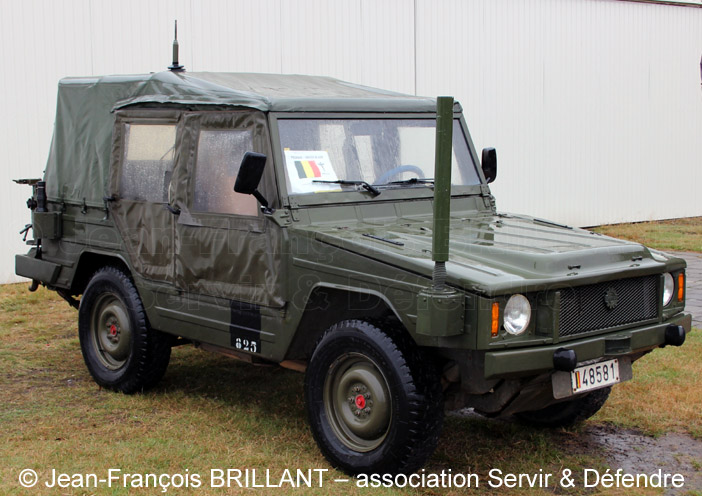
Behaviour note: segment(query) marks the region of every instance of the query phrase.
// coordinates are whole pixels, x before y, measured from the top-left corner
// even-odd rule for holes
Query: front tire
[[[307,368],[305,379],[306,406],[312,433],[322,452],[332,465],[352,475],[363,473],[410,473],[420,468],[434,451],[440,434],[443,417],[442,394],[438,372],[402,330],[390,328],[382,329],[364,321],[352,320],[333,325],[324,335],[315,350]]]
[[[142,303],[134,284],[125,273],[115,267],[106,267],[95,273],[82,296],[79,309],[79,335],[82,354],[87,367],[96,383],[105,388],[129,394],[148,389],[156,385],[165,373],[170,357],[171,350],[168,337],[160,332],[152,330],[148,325]]]
[[[609,396],[611,391],[611,386],[590,392],[586,395],[568,401],[556,403],[539,410],[523,412],[518,413],[517,417],[523,421],[530,424],[542,427],[569,427],[581,422],[593,416],[602,408]]]

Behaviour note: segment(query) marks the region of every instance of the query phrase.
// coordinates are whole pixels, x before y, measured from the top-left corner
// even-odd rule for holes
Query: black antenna
[[[178,59],[179,49],[179,45],[177,39],[177,19],[175,22],[175,37],[173,43],[173,60],[172,65],[167,68],[174,72],[181,72],[185,70],[183,66],[179,64]]]

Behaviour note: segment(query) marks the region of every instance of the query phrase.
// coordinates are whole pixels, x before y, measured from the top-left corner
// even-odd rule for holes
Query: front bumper
[[[667,327],[672,324],[682,326],[688,334],[691,329],[691,314],[681,313],[661,323],[646,326],[554,345],[520,349],[489,352],[485,353],[485,379],[503,378],[534,375],[549,371],[554,369],[553,357],[556,350],[566,348],[575,351],[579,363],[601,358],[613,358],[638,354],[661,346],[666,342],[665,337]]]

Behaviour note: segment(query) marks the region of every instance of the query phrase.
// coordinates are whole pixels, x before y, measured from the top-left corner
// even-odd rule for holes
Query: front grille
[[[564,289],[560,291],[560,320],[559,333],[560,337],[576,335],[592,331],[606,329],[656,318],[658,313],[658,287],[659,275],[653,275],[606,282],[585,286]]]

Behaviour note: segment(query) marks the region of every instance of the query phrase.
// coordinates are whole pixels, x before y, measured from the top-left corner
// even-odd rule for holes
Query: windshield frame
[[[312,194],[290,194],[287,186],[284,156],[280,141],[279,120],[294,119],[418,119],[436,120],[436,113],[393,113],[311,112],[270,112],[269,117],[269,126],[278,190],[283,204],[295,207],[304,206],[356,203],[396,201],[433,198],[434,192],[432,183],[407,186],[388,187],[384,185],[379,188],[383,194],[375,196],[360,187],[343,187],[343,191],[327,192],[320,192]],[[459,119],[460,127],[466,140],[470,156],[481,184],[452,186],[451,197],[480,195],[485,191],[486,183],[474,145],[461,112],[454,112],[454,119]]]

